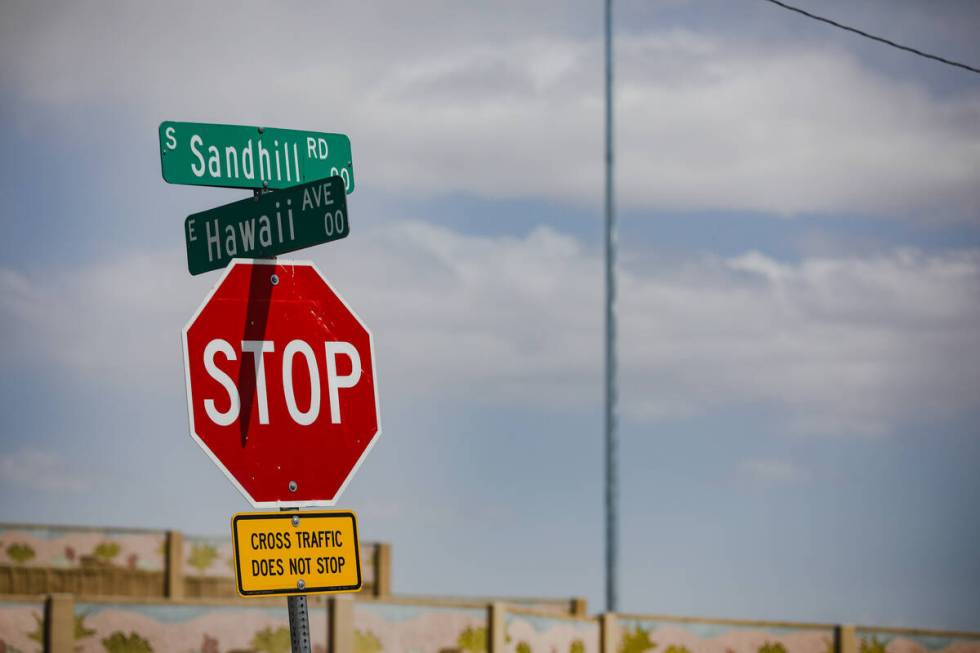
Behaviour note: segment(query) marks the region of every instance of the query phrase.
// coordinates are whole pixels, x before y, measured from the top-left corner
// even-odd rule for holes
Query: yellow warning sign
[[[238,513],[231,518],[238,591],[243,596],[306,594],[360,591],[362,585],[355,513],[347,511],[311,512]]]

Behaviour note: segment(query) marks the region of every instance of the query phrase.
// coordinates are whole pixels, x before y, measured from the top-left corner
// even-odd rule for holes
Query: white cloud
[[[202,297],[209,283],[205,278],[189,279],[182,271],[185,265],[180,252],[141,253],[110,262],[93,264],[73,272],[45,275],[43,279],[30,278],[13,269],[0,269],[0,320],[9,336],[8,345],[0,349],[0,359],[7,363],[19,362],[34,366],[38,352],[66,372],[80,375],[97,374],[92,381],[158,383],[162,374],[178,372],[179,330],[195,305],[193,298],[196,293]]]
[[[2,69],[22,95],[50,106],[109,105],[146,124],[148,144],[159,119],[180,119],[304,126],[351,133],[358,177],[392,193],[430,194],[468,192],[493,197],[534,196],[569,202],[597,202],[601,192],[601,42],[594,30],[581,30],[575,7],[507,8],[412,3],[412,10],[391,10],[382,21],[376,11],[359,3],[329,8],[329,16],[277,4],[274,20],[260,8],[230,11],[220,6],[113,8],[73,4],[37,16],[12,14],[0,33]],[[617,39],[617,162],[619,199],[628,206],[687,209],[755,210],[782,214],[856,211],[927,219],[973,220],[980,205],[980,93],[934,96],[920,85],[886,78],[845,52],[809,44],[772,44],[680,30],[652,31],[637,25]],[[258,24],[263,38],[252,41]]]
[[[629,267],[621,272],[619,312],[622,408],[630,419],[653,420],[751,404],[768,406],[785,419],[784,429],[801,433],[882,434],[903,422],[946,417],[974,407],[980,378],[980,305],[980,251],[969,250],[933,255],[913,250],[900,250],[867,258],[812,258],[791,264],[751,252],[734,258],[695,257],[679,263]],[[518,405],[561,409],[597,403],[601,377],[601,264],[597,253],[553,229],[539,228],[522,238],[469,236],[421,222],[405,222],[364,230],[347,245],[314,250],[323,270],[375,332],[383,394],[422,405],[480,401],[504,410]],[[47,359],[80,379],[101,378],[128,385],[137,374],[142,385],[174,389],[182,381],[178,334],[216,276],[192,279],[160,271],[182,269],[179,252],[134,256],[37,279],[9,270],[0,275],[0,323],[5,333],[0,361]]]
[[[21,449],[14,452],[0,455],[0,484],[48,492],[76,492],[86,490],[90,485],[90,479],[76,468],[70,465],[59,455],[51,452],[34,449]]]

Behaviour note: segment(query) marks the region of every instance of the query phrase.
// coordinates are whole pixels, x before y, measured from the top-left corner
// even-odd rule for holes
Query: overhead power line
[[[833,20],[816,15],[794,6],[789,5],[779,0],[764,0],[770,3],[791,11],[798,13],[807,17],[859,35],[864,37],[925,58],[980,74],[980,69],[969,65],[954,61],[894,42],[885,38],[873,35],[856,28],[844,25]]]

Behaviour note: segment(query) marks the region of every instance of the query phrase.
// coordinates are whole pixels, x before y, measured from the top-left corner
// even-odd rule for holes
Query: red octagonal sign
[[[292,507],[333,505],[381,432],[372,335],[311,262],[234,260],[184,329],[183,345],[191,435],[255,507]]]

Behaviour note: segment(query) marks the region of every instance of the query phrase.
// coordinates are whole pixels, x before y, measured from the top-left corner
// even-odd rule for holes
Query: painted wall
[[[856,633],[859,643],[859,653],[980,653],[980,636],[972,637],[899,633],[882,629],[866,628],[857,628]]]
[[[188,605],[77,603],[75,607],[76,627],[76,651],[83,653],[226,653],[252,651],[259,653],[288,653],[290,649],[287,611],[284,606],[210,606]],[[326,653],[327,617],[325,609],[310,609],[311,637],[315,653]]]
[[[373,602],[357,602],[353,610],[354,632],[354,653],[436,653],[445,648],[461,648],[466,653],[482,653],[487,650],[486,639],[486,609],[449,608]]]
[[[523,614],[516,612],[507,612],[505,624],[505,653],[599,653],[599,626],[596,620],[562,619]]]
[[[158,586],[137,591],[120,577],[115,584],[82,581],[72,575],[69,582],[63,575],[81,569],[96,569],[164,573],[167,565],[167,536],[165,531],[148,531],[106,528],[98,529],[76,527],[0,525],[0,566],[9,568],[13,575],[0,576],[0,593],[29,594],[52,592],[72,592],[84,594],[144,597],[162,595],[162,579],[157,579]],[[184,535],[180,552],[184,577],[191,581],[195,591],[188,590],[188,596],[206,596],[225,597],[230,593],[223,581],[234,581],[233,549],[230,535],[208,537]],[[378,544],[362,542],[360,551],[363,583],[370,592],[374,586],[378,573],[374,566]],[[42,576],[25,575],[29,569],[59,570],[61,583]]]
[[[620,618],[621,636],[620,653],[834,653],[834,631],[832,627],[822,628],[800,628],[710,623],[694,623],[681,621]]]
[[[41,651],[43,638],[44,605],[42,601],[0,601],[0,653],[33,653]]]
[[[230,537],[214,537],[184,536],[184,576],[195,576],[229,578],[235,578],[233,549]]]
[[[38,527],[0,527],[0,564],[15,566],[61,568],[65,569],[98,566],[107,566],[148,571],[162,571],[164,567],[166,537],[164,532],[133,531],[121,529],[69,529]]]

